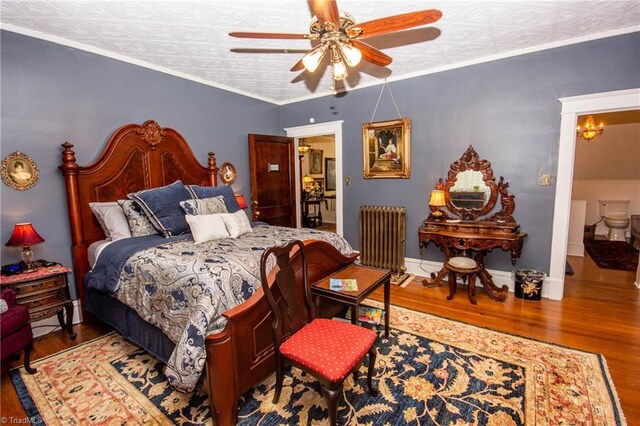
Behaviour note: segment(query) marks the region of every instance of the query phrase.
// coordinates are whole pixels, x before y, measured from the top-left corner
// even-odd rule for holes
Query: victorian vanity
[[[430,206],[431,212],[419,228],[420,255],[429,243],[434,243],[446,256],[444,267],[438,274],[432,273],[431,278],[423,281],[423,285],[438,285],[447,275],[455,287],[455,271],[447,267],[451,259],[463,257],[475,261],[476,274],[488,295],[494,300],[503,301],[507,298],[508,286],[498,287],[484,266],[485,255],[496,248],[511,252],[512,265],[520,256],[526,234],[520,230],[512,215],[515,208],[514,196],[508,193],[508,184],[501,178],[496,182],[490,162],[479,158],[473,147],[469,146],[460,159],[452,163],[445,182],[440,181],[436,186],[437,190],[443,190],[447,211],[441,211],[438,207]],[[469,281],[469,299],[475,304],[473,294],[475,279]],[[501,209],[491,215],[499,196]],[[452,288],[449,299],[453,297],[456,288]]]

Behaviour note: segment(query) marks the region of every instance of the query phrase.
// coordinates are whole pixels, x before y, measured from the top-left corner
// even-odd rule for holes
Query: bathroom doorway
[[[629,110],[640,109],[640,88],[562,98],[558,99],[562,104],[558,158],[558,167],[556,181],[556,187],[550,259],[549,284],[545,295],[551,299],[562,300],[564,292],[569,219],[572,195],[573,168],[575,155],[576,129],[579,115]]]

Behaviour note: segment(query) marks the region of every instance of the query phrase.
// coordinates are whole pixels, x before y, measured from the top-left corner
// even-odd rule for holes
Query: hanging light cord
[[[401,113],[400,115],[399,109],[396,102],[391,90],[385,78],[385,80],[381,90],[370,122],[373,122],[376,113],[385,87],[387,87],[388,90],[390,94],[398,115],[398,118],[402,118]]]

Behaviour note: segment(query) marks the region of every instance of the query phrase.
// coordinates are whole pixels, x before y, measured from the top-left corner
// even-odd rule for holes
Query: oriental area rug
[[[380,328],[375,380],[380,391],[376,397],[368,394],[366,382],[366,362],[356,382],[351,374],[345,383],[345,395],[339,406],[338,423],[342,425],[518,425],[573,424],[626,425],[604,358],[600,355],[519,337],[393,306],[390,319],[393,328],[389,340],[383,338],[384,328]],[[12,380],[28,416],[41,424],[180,425],[213,424],[205,391],[181,394],[169,388],[160,362],[115,332],[32,363],[39,371],[31,376],[22,368],[11,370]],[[328,423],[326,407],[316,380],[296,369],[287,369],[279,404],[272,404],[274,381],[273,375],[245,394],[240,402],[239,425],[319,425]]]
[[[585,249],[589,255],[600,268],[623,270],[630,271],[636,271],[638,265],[639,251],[630,244],[625,241],[614,241],[594,239],[584,239]]]

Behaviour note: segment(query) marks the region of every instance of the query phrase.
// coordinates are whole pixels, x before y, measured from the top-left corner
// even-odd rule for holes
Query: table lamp
[[[33,260],[33,253],[30,246],[41,243],[45,241],[35,230],[31,223],[19,223],[15,225],[13,233],[9,240],[5,245],[9,247],[22,247],[22,259],[26,266],[25,272],[31,270],[31,264]]]
[[[309,192],[311,192],[314,183],[314,179],[308,175],[305,175],[302,180],[303,182],[303,190]]]
[[[248,207],[245,199],[243,194],[234,194],[235,196],[236,201],[238,202],[239,206],[241,209],[245,209]]]
[[[436,208],[432,213],[433,218],[439,219],[443,216],[443,212],[439,208],[446,205],[445,201],[445,197],[444,190],[440,189],[434,189],[431,193],[430,199],[428,204],[431,206]]]

